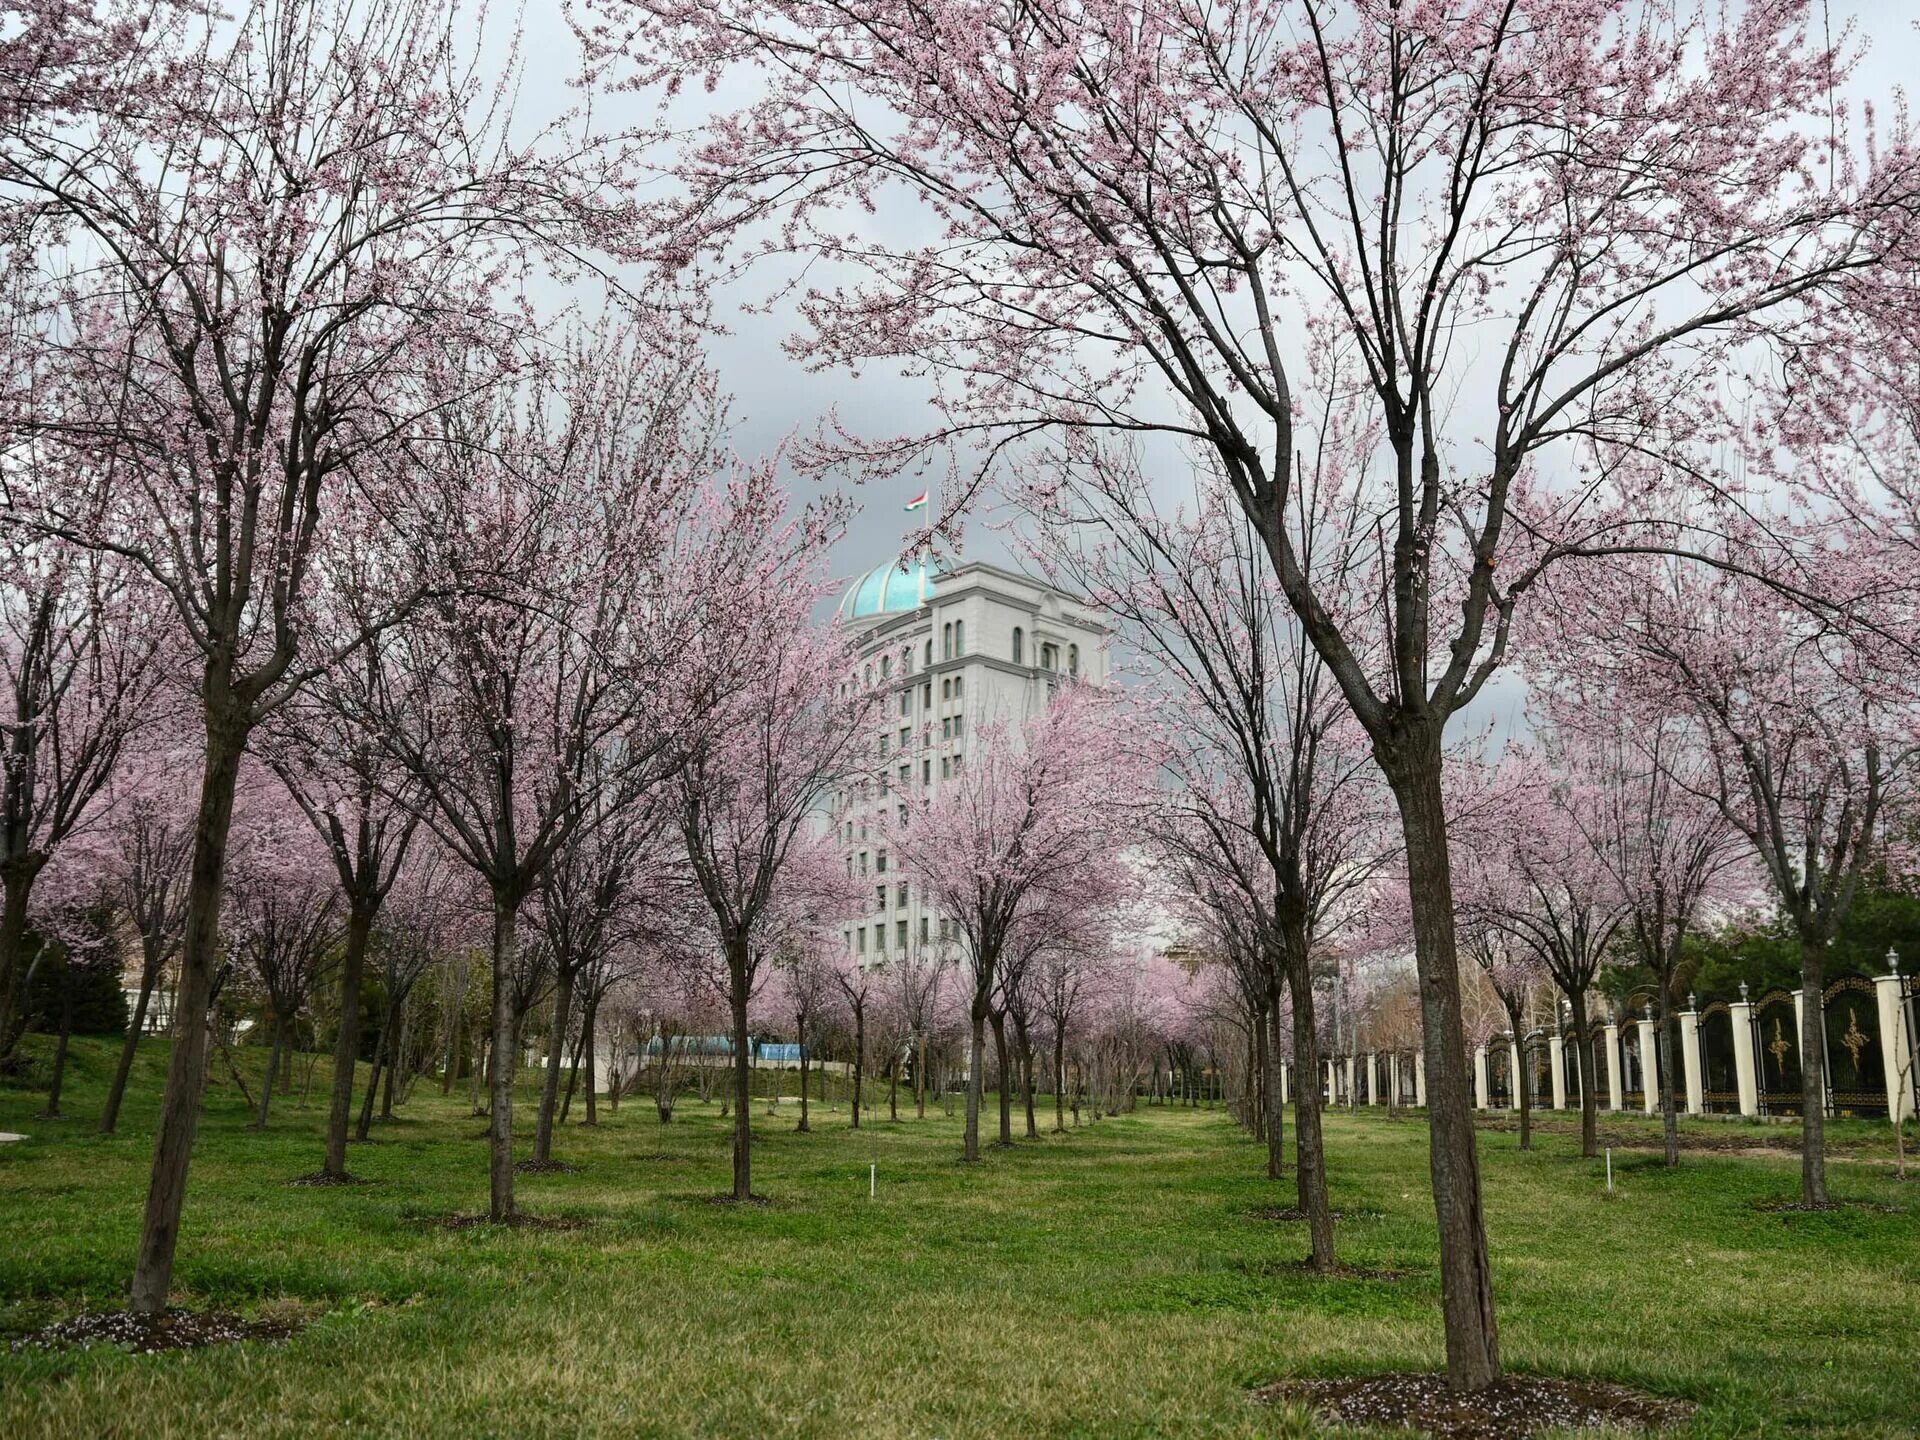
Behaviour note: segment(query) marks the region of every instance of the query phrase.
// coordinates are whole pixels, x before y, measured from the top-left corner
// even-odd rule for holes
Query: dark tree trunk
[[[1299,1081],[1294,1085],[1297,1203],[1307,1218],[1311,1245],[1311,1265],[1316,1271],[1327,1272],[1335,1266],[1335,1239],[1327,1182],[1320,1089],[1321,1063],[1316,1027],[1309,961],[1303,941],[1287,959],[1287,976],[1292,998],[1294,1053]]]
[[[853,1006],[855,1019],[855,1036],[851,1096],[852,1129],[860,1129],[863,1095],[865,1040],[865,1000]]]
[[[254,1128],[265,1129],[268,1123],[270,1102],[276,1079],[279,1075],[286,1034],[289,1022],[281,1019],[276,1015],[269,1049],[267,1070],[263,1081]]]
[[[1005,1031],[1005,1016],[1003,1011],[993,1011],[988,1015],[992,1028],[996,1053],[998,1114],[999,1129],[996,1144],[1002,1147],[1011,1147],[1013,1143],[1011,1127],[1011,1099],[1009,1065],[1009,1051]]]
[[[900,1058],[897,1052],[891,1059],[888,1070],[889,1082],[888,1102],[889,1106],[889,1122],[898,1124],[898,1099]]]
[[[1597,1135],[1597,1098],[1593,1081],[1595,1057],[1592,1031],[1588,1021],[1587,998],[1584,988],[1569,994],[1576,1050],[1579,1066],[1582,1158],[1597,1158],[1599,1151]]]
[[[22,999],[30,891],[39,866],[26,860],[0,867],[0,888],[4,898],[0,900],[0,1062],[11,1060],[25,1028],[25,1006]]]
[[[730,998],[732,1023],[735,1112],[732,1155],[734,1200],[743,1202],[751,1199],[751,1074],[748,1025],[748,959],[745,940],[729,941]]]
[[[42,1118],[55,1119],[61,1116],[60,1104],[72,1028],[74,1001],[74,963],[70,955],[62,961],[60,1025],[51,1075],[47,1102],[41,1114]]]
[[[1066,1129],[1065,1120],[1065,1068],[1063,1027],[1056,1027],[1053,1055],[1053,1075],[1055,1122],[1054,1129],[1056,1133],[1064,1133]]]
[[[360,902],[350,912],[343,959],[340,992],[341,1013],[334,1054],[334,1072],[330,1096],[326,1147],[322,1170],[326,1176],[340,1181],[347,1178],[346,1153],[352,1109],[352,1097],[360,1036],[360,1003],[365,961],[373,920],[372,907]]]
[[[130,1297],[130,1309],[139,1314],[158,1314],[167,1303],[194,1136],[205,1081],[218,924],[237,773],[246,737],[245,727],[209,707],[201,794],[197,810],[174,1015],[175,1032]]]
[[[1039,1134],[1036,1120],[1033,1051],[1029,1029],[1023,1016],[1016,1013],[1014,1018],[1027,1139],[1037,1139]]]
[[[386,1032],[393,1037],[388,1064],[381,1079],[381,1098],[380,1117],[384,1122],[393,1120],[396,1079],[412,1063],[407,1047],[408,1033],[404,1011],[404,997],[390,1004]]]
[[[805,1133],[810,1131],[809,1114],[809,1058],[807,1052],[804,1016],[796,1017],[796,1035],[799,1051],[799,1092],[800,1116],[795,1132]],[[857,1106],[856,1102],[855,1121],[857,1127]]]
[[[1284,1144],[1284,1109],[1281,1092],[1282,1041],[1279,997],[1277,992],[1270,996],[1267,1004],[1262,1049],[1264,1128],[1267,1147],[1267,1173],[1270,1180],[1281,1180],[1286,1170]]]
[[[1455,922],[1442,779],[1440,725],[1433,724],[1393,745],[1375,737],[1375,750],[1395,794],[1404,835],[1422,1017],[1430,1134],[1430,1171],[1439,1235],[1442,1300],[1450,1388],[1463,1391],[1480,1390],[1500,1376],[1498,1340],[1472,1109],[1471,1082],[1462,1029]]]
[[[597,995],[589,1001],[582,1019],[581,1062],[575,1073],[584,1073],[585,1125],[597,1126],[596,1094],[597,1090],[597,1046],[596,1042],[597,1012],[600,1001]],[[563,1119],[566,1112],[563,1106]]]
[[[977,992],[970,1012],[969,1071],[966,1100],[963,1156],[967,1162],[977,1162],[980,1158],[979,1124],[983,1093],[987,1007],[983,996]]]
[[[489,1148],[489,1219],[494,1223],[506,1223],[514,1214],[514,1176],[512,1146],[512,1118],[516,1019],[513,1008],[512,966],[517,944],[517,901],[496,890],[494,898],[493,937],[491,964],[493,987],[491,1021]],[[391,1036],[384,1036],[384,1047],[391,1058]]]
[[[1659,987],[1656,1035],[1656,1078],[1661,1099],[1664,1157],[1666,1167],[1678,1167],[1677,1116],[1679,1103],[1676,1098],[1674,1053],[1677,1048],[1675,1037],[1676,1021],[1671,1008],[1671,977],[1663,979]]]
[[[370,1065],[368,1079],[355,1127],[355,1139],[362,1143],[368,1142],[375,1108],[375,1099],[381,1077],[387,1067],[389,1034],[384,1025],[376,1041],[374,1054]]]
[[[917,1045],[917,1058],[914,1070],[914,1088],[916,1112],[916,1119],[924,1120],[926,1113],[927,1050],[925,1036],[923,1032],[916,1037]]]
[[[1829,1203],[1825,1180],[1824,1153],[1825,1083],[1824,975],[1825,943],[1818,937],[1802,935],[1802,1003],[1800,1044],[1803,1088],[1802,1119],[1802,1204],[1824,1206]]]
[[[548,1037],[547,1060],[537,1116],[533,1158],[534,1164],[543,1166],[551,1163],[552,1139],[559,1098],[560,1073],[566,1050],[567,1029],[571,1018],[572,997],[575,981],[573,970],[563,968],[556,977],[553,1018]]]
[[[143,966],[139,991],[103,1111],[99,1132],[103,1135],[114,1135],[141,1036],[144,1030],[152,995],[157,983],[158,961],[150,958]]]

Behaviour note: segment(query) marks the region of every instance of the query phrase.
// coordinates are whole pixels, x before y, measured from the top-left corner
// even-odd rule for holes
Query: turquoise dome
[[[904,565],[896,560],[874,568],[854,581],[843,597],[837,610],[842,619],[852,620],[915,610],[932,598],[934,590],[934,572],[925,561],[914,561]]]

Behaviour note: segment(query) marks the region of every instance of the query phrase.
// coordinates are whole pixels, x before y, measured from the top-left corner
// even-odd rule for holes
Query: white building
[[[942,940],[943,922],[890,861],[878,821],[906,795],[941,784],[964,766],[970,742],[988,722],[1019,723],[1044,707],[1059,685],[1075,679],[1102,686],[1108,679],[1107,630],[1096,614],[1043,582],[985,563],[965,563],[938,573],[925,563],[888,563],[859,576],[841,600],[838,614],[859,638],[860,681],[881,687],[885,709],[878,780],[845,808],[840,839],[853,873],[866,877],[873,888],[871,910],[843,932],[851,951],[873,962]]]

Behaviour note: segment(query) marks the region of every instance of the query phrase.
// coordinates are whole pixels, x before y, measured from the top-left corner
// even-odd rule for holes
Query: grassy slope
[[[842,1113],[816,1113],[816,1134],[793,1135],[794,1102],[762,1126],[756,1173],[773,1206],[744,1212],[706,1202],[726,1181],[726,1136],[716,1113],[691,1104],[670,1128],[634,1104],[594,1132],[569,1126],[556,1147],[581,1173],[521,1178],[523,1205],[538,1215],[592,1218],[584,1232],[448,1232],[418,1218],[481,1206],[486,1188],[481,1123],[429,1086],[350,1163],[379,1184],[348,1190],[290,1189],[284,1181],[317,1166],[321,1070],[312,1109],[279,1100],[270,1132],[248,1133],[238,1097],[218,1087],[202,1127],[177,1282],[194,1302],[240,1307],[295,1296],[325,1313],[292,1343],[165,1356],[0,1354],[0,1435],[312,1434],[337,1425],[368,1433],[760,1435],[1309,1434],[1305,1420],[1251,1405],[1246,1387],[1285,1373],[1438,1365],[1441,1355],[1422,1124],[1365,1114],[1330,1119],[1335,1204],[1360,1213],[1339,1228],[1346,1261],[1411,1271],[1407,1279],[1311,1281],[1288,1268],[1304,1249],[1300,1230],[1249,1213],[1293,1196],[1259,1178],[1261,1153],[1218,1113],[1152,1110],[960,1166],[957,1122],[941,1117],[849,1133]],[[1751,1202],[1795,1192],[1792,1158],[1700,1157],[1676,1173],[1619,1153],[1614,1199],[1567,1133],[1523,1157],[1504,1134],[1481,1137],[1506,1359],[1519,1368],[1616,1378],[1700,1401],[1696,1435],[1883,1436],[1920,1424],[1920,1215],[1762,1215]],[[0,1089],[0,1126],[34,1138],[0,1150],[0,1334],[119,1297],[136,1233],[160,1076],[159,1046],[145,1057],[121,1138],[89,1134],[112,1055],[89,1043],[77,1049],[67,1122],[35,1121],[39,1096]],[[1897,1187],[1879,1165],[1835,1163],[1838,1195],[1920,1207],[1920,1186]],[[867,1200],[868,1161],[879,1163],[879,1200]],[[1862,1126],[1854,1148],[1888,1148]]]

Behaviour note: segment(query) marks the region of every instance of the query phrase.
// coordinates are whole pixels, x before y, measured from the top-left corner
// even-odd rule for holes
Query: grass
[[[324,1062],[308,1110],[280,1098],[269,1131],[253,1133],[231,1088],[214,1087],[200,1134],[176,1281],[185,1302],[239,1309],[302,1306],[315,1320],[291,1341],[141,1358],[104,1350],[10,1354],[0,1342],[0,1436],[411,1434],[813,1436],[1311,1435],[1308,1416],[1254,1405],[1248,1388],[1285,1375],[1438,1367],[1443,1360],[1423,1124],[1374,1112],[1329,1117],[1329,1146],[1343,1260],[1403,1278],[1314,1280],[1298,1272],[1302,1228],[1256,1217],[1294,1194],[1261,1178],[1263,1153],[1218,1111],[1151,1108],[960,1165],[958,1121],[940,1116],[849,1132],[844,1111],[815,1110],[813,1134],[793,1135],[794,1101],[772,1120],[757,1112],[756,1184],[774,1203],[747,1210],[708,1203],[727,1181],[726,1133],[716,1111],[689,1102],[670,1127],[632,1102],[591,1130],[570,1124],[555,1149],[578,1173],[519,1177],[525,1210],[591,1222],[575,1230],[448,1230],[432,1220],[485,1205],[483,1124],[429,1084],[349,1162],[372,1186],[307,1190],[285,1182],[318,1166]],[[1698,1402],[1691,1436],[1883,1436],[1920,1424],[1920,1186],[1891,1179],[1884,1127],[1840,1124],[1835,1194],[1879,1206],[1811,1215],[1762,1213],[1755,1203],[1796,1193],[1792,1156],[1712,1152],[1670,1173],[1644,1154],[1615,1152],[1616,1194],[1557,1120],[1523,1156],[1506,1133],[1482,1134],[1482,1158],[1505,1359],[1515,1369],[1612,1379]],[[163,1055],[147,1049],[119,1138],[90,1134],[112,1058],[110,1045],[77,1044],[65,1121],[38,1121],[39,1094],[0,1088],[0,1127],[32,1138],[0,1149],[0,1339],[78,1310],[119,1304],[137,1232]],[[1608,1127],[1657,1141],[1656,1127],[1626,1117]]]

